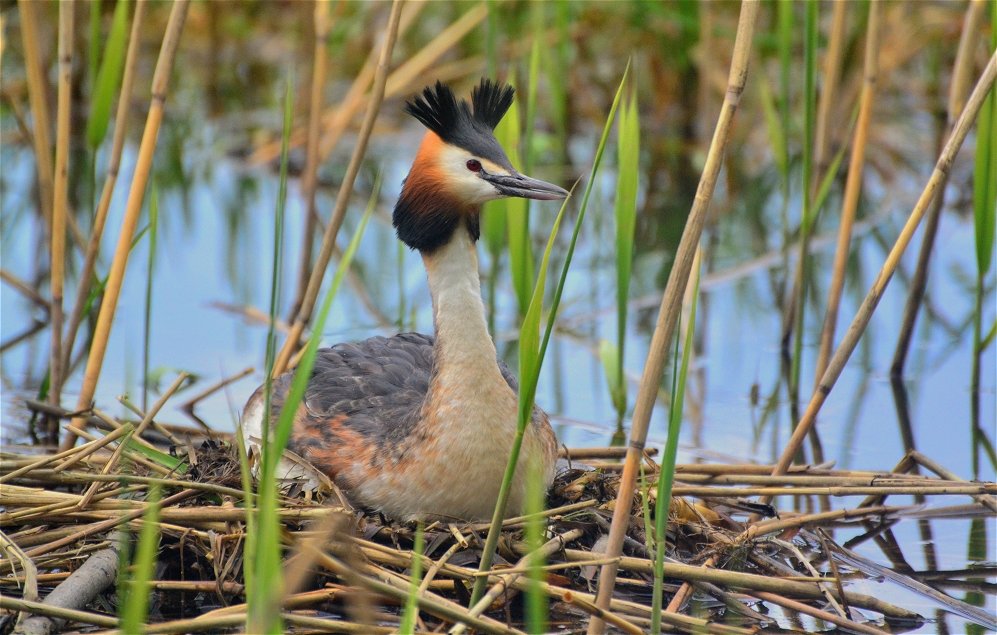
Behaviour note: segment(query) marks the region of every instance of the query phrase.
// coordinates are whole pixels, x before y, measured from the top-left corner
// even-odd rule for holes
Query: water
[[[193,47],[182,50],[154,167],[161,219],[151,321],[150,365],[164,388],[181,369],[198,375],[200,388],[252,365],[257,371],[197,405],[198,416],[219,430],[231,430],[243,403],[261,379],[265,326],[220,309],[219,304],[267,310],[277,178],[268,166],[250,166],[237,155],[254,139],[278,129],[278,98],[290,60],[307,67],[294,43],[265,32],[243,35],[222,51],[207,51],[194,26]],[[789,404],[780,382],[781,299],[773,289],[786,280],[778,180],[770,168],[757,169],[766,146],[751,134],[753,111],[739,112],[734,148],[753,143],[752,150],[732,153],[711,211],[699,336],[679,460],[773,461],[789,435]],[[931,318],[920,317],[904,383],[909,396],[914,446],[963,478],[995,480],[994,466],[971,437],[970,386],[975,238],[966,190],[972,154],[966,148],[960,155],[947,196],[928,285]],[[610,164],[599,180],[562,302],[560,328],[549,350],[536,401],[550,412],[561,440],[570,445],[607,445],[617,422],[597,353],[599,340],[615,334],[612,203],[614,178]],[[400,100],[387,100],[341,236],[343,246],[361,212],[377,170],[385,180],[378,209],[356,256],[353,276],[340,292],[322,339],[329,343],[397,332],[399,326],[428,333],[432,327],[428,291],[418,255],[397,248],[389,214],[421,134],[419,124],[400,115]],[[821,412],[819,426],[827,460],[847,469],[889,470],[906,452],[888,372],[920,236],[919,232],[846,369]],[[650,339],[660,294],[698,171],[689,180],[660,171],[643,175],[626,358],[631,405]],[[930,129],[912,124],[902,129],[911,152],[908,161],[869,178],[837,335],[842,335],[931,170],[920,151],[932,145]],[[140,401],[147,239],[133,251],[96,399],[105,410],[124,413],[115,398],[124,393]],[[2,268],[26,280],[36,271],[41,229],[32,216],[33,160],[28,145],[5,141],[2,148]],[[2,355],[4,444],[23,439],[25,415],[22,399],[36,393],[48,354],[45,331]],[[903,521],[892,530],[913,569],[959,569],[968,566],[969,519],[929,520],[933,542],[924,545],[917,522]],[[505,258],[494,264],[482,253],[483,276],[497,275],[496,334],[500,351],[515,369],[516,305]],[[288,194],[282,316],[294,287],[304,208],[296,179]],[[599,121],[581,123],[570,144],[571,165],[558,167],[538,162],[543,177],[565,184],[587,171]],[[832,193],[814,245],[816,298],[824,306],[840,200]],[[106,272],[120,224],[141,124],[134,120],[98,269]],[[0,337],[4,342],[27,327],[38,310],[6,284],[0,287]],[[990,346],[982,357],[981,424],[993,440],[997,397],[997,347]],[[936,605],[890,585],[867,582],[863,589],[935,618]],[[804,339],[803,386],[810,386],[822,313],[809,304]],[[553,202],[532,205],[533,250],[539,254],[557,209]],[[322,168],[323,182],[337,184],[353,144],[347,137]],[[663,444],[666,408],[658,405],[651,424],[650,444]],[[642,168],[674,161],[674,155],[648,144]],[[319,191],[318,210],[325,219],[330,211],[336,188],[327,185]],[[985,552],[994,560],[995,518],[983,522]],[[991,325],[995,312],[992,274],[982,323]],[[161,418],[188,423],[177,398]],[[75,404],[80,372],[69,379],[63,403]],[[858,551],[888,565],[881,550],[868,541]],[[5,140],[14,136],[15,124],[7,110],[0,119]],[[962,618],[940,613],[945,629],[962,630]],[[798,219],[800,202],[794,192],[787,213]],[[775,393],[777,407],[765,418],[765,399]],[[82,211],[89,196],[83,188],[73,194]],[[77,285],[72,277],[66,293],[68,308]],[[213,66],[202,63],[209,54],[224,62]],[[992,591],[986,592],[987,607],[997,607]],[[965,501],[935,499],[931,507]],[[669,132],[646,128],[647,138]],[[941,630],[941,624],[927,624],[922,632]],[[332,81],[337,99],[346,88]],[[834,501],[848,507],[858,499]]]

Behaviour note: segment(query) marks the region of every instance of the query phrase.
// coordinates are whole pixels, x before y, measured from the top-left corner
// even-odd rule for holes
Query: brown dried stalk
[[[112,197],[119,172],[127,128],[129,108],[140,42],[140,29],[144,21],[147,4],[146,0],[133,3],[134,13],[124,67],[122,83],[115,118],[114,130],[107,174],[90,233],[90,237],[86,247],[83,267],[80,272],[76,296],[64,342],[63,366],[69,369],[72,352],[90,292],[101,241]]]
[[[791,438],[784,449],[772,473],[781,474],[785,472],[816,419],[817,415],[865,330],[903,254],[926,211],[950,172],[953,161],[997,76],[997,52],[990,59],[939,158],[928,182],[877,277],[835,352]],[[763,497],[763,501],[768,502],[771,497]]]
[[[42,5],[31,0],[19,0],[18,7],[23,45],[23,50],[33,124],[32,140],[34,149],[40,209],[46,227],[51,231],[53,195],[54,189],[50,134],[51,124],[48,107],[45,74],[40,55],[41,51],[37,11]]]
[[[309,322],[332,254],[338,232],[344,218],[357,174],[366,151],[367,145],[383,99],[388,70],[397,35],[402,4],[402,0],[394,0],[375,74],[371,98],[358,140],[338,193],[332,217],[326,229],[320,251],[313,268],[301,306],[283,347],[275,362],[272,375],[276,377],[288,369],[288,363],[298,346],[305,327]]]
[[[55,406],[59,406],[63,380],[62,343],[66,223],[68,203],[71,99],[72,87],[73,40],[75,3],[65,2],[59,4],[57,124],[53,192],[52,227],[50,239],[50,290],[51,294],[50,317],[51,342],[49,375],[50,379],[49,402]],[[53,420],[51,428],[54,441],[58,436],[58,427]]]
[[[313,64],[306,148],[306,160],[301,182],[302,195],[305,200],[305,223],[299,260],[299,269],[295,295],[295,308],[307,289],[308,274],[311,269],[311,260],[317,216],[317,210],[315,204],[318,166],[319,162],[318,149],[320,130],[323,89],[325,85],[328,53],[326,45],[329,29],[328,0],[318,0],[315,4],[313,16],[314,23]]]
[[[820,379],[826,369],[832,348],[849,251],[850,242],[861,188],[869,127],[873,109],[878,70],[880,4],[873,2],[869,6],[864,64],[864,77],[854,141],[852,146],[843,202],[837,242],[832,271],[832,279],[828,292],[827,307],[821,335],[815,376]]]
[[[162,121],[169,80],[189,5],[189,0],[177,0],[173,5],[153,79],[151,104],[142,138],[117,245],[105,289],[87,362],[77,407],[81,411],[89,408],[93,399],[100,374],[131,249],[131,244],[141,211],[159,131]],[[86,426],[86,418],[78,417],[73,419],[60,448],[65,449],[72,447],[77,437],[76,431]]]
[[[733,117],[745,85],[752,37],[759,8],[758,0],[744,0],[742,4],[732,58],[727,90],[694,202],[681,239],[663,297],[635,405],[631,429],[629,446],[605,554],[612,559],[621,555],[623,542],[629,522],[629,509],[646,440],[650,418],[666,360],[668,356],[681,301],[691,272],[693,258],[697,249],[725,151]],[[602,566],[596,604],[600,609],[609,610],[616,576],[617,564]],[[596,617],[589,621],[588,635],[600,635],[604,630],[604,622]]]

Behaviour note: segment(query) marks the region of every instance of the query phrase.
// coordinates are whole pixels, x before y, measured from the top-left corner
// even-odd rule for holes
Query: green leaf
[[[129,3],[123,0],[119,0],[116,5],[111,28],[96,80],[86,131],[87,142],[92,149],[98,147],[105,136],[108,126],[114,97],[120,86],[125,55],[128,30],[128,15]]]
[[[127,594],[122,608],[120,631],[124,633],[141,633],[145,631],[149,599],[150,585],[157,556],[159,539],[160,485],[152,482],[149,488],[138,544],[135,555],[131,580],[127,587]]]

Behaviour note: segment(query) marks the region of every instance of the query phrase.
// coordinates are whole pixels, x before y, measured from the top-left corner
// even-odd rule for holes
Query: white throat
[[[501,386],[506,385],[496,364],[496,350],[487,328],[481,294],[476,248],[466,228],[460,226],[454,233],[450,241],[424,258],[432,299],[436,341],[435,353],[437,373],[458,374],[470,373],[481,382],[498,382]]]

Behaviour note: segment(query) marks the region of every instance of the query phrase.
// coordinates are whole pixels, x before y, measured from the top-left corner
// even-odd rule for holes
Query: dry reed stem
[[[0,608],[15,611],[28,612],[37,615],[43,615],[84,624],[90,624],[102,627],[116,627],[119,622],[116,618],[80,610],[69,609],[51,606],[42,603],[0,595]]]
[[[644,632],[639,626],[608,610],[601,609],[596,605],[581,598],[573,592],[567,592],[562,595],[561,599],[565,602],[576,606],[590,615],[614,626],[631,635],[642,635]]]
[[[953,472],[916,450],[911,450],[908,455],[918,464],[935,473],[940,477],[955,482],[966,481]],[[973,496],[977,502],[991,510],[992,512],[997,513],[997,498],[989,495]]]
[[[827,149],[830,144],[830,124],[831,112],[836,98],[845,46],[846,30],[845,18],[846,0],[835,0],[824,68],[824,77],[818,106],[814,144],[814,171],[812,183],[807,185],[815,193],[827,167]]]
[[[81,411],[90,407],[100,374],[131,249],[131,244],[141,211],[158,135],[162,121],[169,80],[189,5],[189,0],[176,0],[172,7],[152,82],[151,103],[139,150],[119,237],[100,308],[77,405],[77,409]],[[77,436],[76,431],[86,426],[86,419],[80,417],[74,418],[60,447],[65,450],[72,446]]]
[[[393,0],[385,35],[374,77],[371,97],[355,148],[338,192],[333,214],[324,234],[321,248],[313,268],[302,304],[283,347],[274,364],[272,375],[276,377],[286,371],[291,357],[298,345],[305,327],[310,320],[340,227],[345,216],[355,180],[366,151],[367,145],[383,99],[389,66],[398,31],[399,21],[403,0]]]
[[[753,32],[759,9],[758,0],[742,0],[727,90],[692,208],[682,236],[663,296],[648,355],[635,404],[631,427],[629,446],[605,554],[609,557],[620,556],[629,521],[629,503],[633,495],[639,465],[642,458],[650,419],[664,367],[671,347],[672,337],[682,298],[689,279],[694,255],[697,249],[724,155],[733,117],[745,85]],[[610,564],[601,568],[596,606],[604,610],[609,609],[618,565]],[[599,635],[604,632],[604,623],[599,618],[592,618],[587,629],[588,635]]]
[[[174,381],[150,408],[129,438],[136,441],[140,440],[141,436],[164,405],[190,376],[185,372],[180,372]],[[101,474],[109,474],[117,465],[126,447],[126,442],[118,443],[110,458],[101,470]],[[100,486],[99,482],[94,482],[88,487],[79,504],[80,509],[87,507]]]
[[[682,583],[664,610],[671,613],[677,613],[685,603],[692,595],[694,588],[692,584],[686,581]],[[710,556],[702,566],[703,569],[713,568],[716,562],[716,556]]]
[[[934,245],[940,220],[948,174],[945,174],[937,188],[939,192],[928,211],[915,270],[909,284],[909,289],[902,316],[900,331],[891,367],[891,376],[895,378],[902,377],[918,314],[923,303]],[[947,120],[949,133],[963,109],[973,70],[973,49],[978,37],[983,3],[976,0],[969,2],[954,65],[948,100]]]
[[[145,507],[117,517],[93,524],[65,537],[35,548],[27,552],[27,555],[33,558],[50,552],[77,541],[88,536],[115,528],[119,525],[141,517],[145,512]],[[191,489],[186,489],[162,500],[156,504],[162,509],[188,497],[195,492]]]
[[[474,606],[468,610],[468,614],[477,616],[483,613],[523,574],[523,569],[529,565],[530,561],[536,558],[547,558],[561,549],[567,544],[584,536],[584,531],[580,529],[573,529],[552,538],[534,551],[523,556],[513,567],[514,571],[493,571],[488,573],[495,574],[499,578]],[[464,632],[467,628],[466,624],[457,624],[448,632],[452,635],[457,635]]]
[[[299,258],[299,268],[295,294],[295,307],[299,298],[303,298],[306,290],[309,276],[317,215],[315,202],[316,196],[317,175],[319,160],[318,149],[320,129],[323,90],[325,85],[328,53],[326,44],[329,28],[329,0],[318,0],[315,4],[313,14],[314,25],[313,60],[306,145],[306,159],[301,181],[301,189],[305,204],[305,224]]]
[[[401,602],[405,601],[410,591],[408,580],[391,575],[386,574],[390,573],[370,566],[364,569],[382,579],[376,579],[360,574],[347,566],[338,559],[324,553],[319,555],[318,560],[321,566],[378,594]],[[451,622],[467,622],[469,626],[485,633],[523,635],[522,631],[509,627],[493,618],[469,616],[466,608],[456,603],[432,594],[424,594],[416,596],[416,601],[420,610]]]
[[[749,594],[763,600],[783,607],[839,626],[850,632],[864,633],[870,635],[881,635],[890,632],[854,621],[827,611],[820,610],[803,603],[772,593],[764,591],[754,591],[748,590]]]
[[[13,289],[21,294],[30,301],[47,312],[50,310],[49,302],[34,289],[24,281],[14,274],[4,269],[0,269],[0,278],[9,285]]]
[[[27,600],[35,602],[38,598],[38,587],[39,577],[37,572],[37,568],[34,563],[17,544],[12,541],[3,531],[0,531],[0,551],[8,561],[12,563],[15,561],[19,562],[24,573],[23,578],[23,585],[22,597]],[[10,568],[14,573],[14,567]]]
[[[12,480],[53,462],[68,458],[80,452],[86,451],[95,441],[81,446],[72,448],[55,454],[44,456],[6,474],[0,476],[0,484],[11,481]],[[106,435],[104,443],[109,442]],[[110,440],[114,440],[115,437]]]
[[[63,367],[69,368],[74,344],[83,316],[92,285],[96,263],[110,205],[119,172],[127,128],[129,108],[141,39],[139,30],[143,24],[147,5],[147,0],[140,0],[132,4],[134,12],[124,66],[122,82],[114,122],[114,132],[109,159],[108,170],[96,211],[85,251],[84,262],[78,280],[78,287],[64,342]]]
[[[785,596],[791,596],[813,600],[823,600],[824,597],[816,582],[809,582],[790,580],[764,575],[714,569],[705,569],[697,566],[666,562],[664,572],[666,577],[697,582],[706,582],[732,588],[768,591]],[[904,619],[915,619],[919,617],[916,613],[893,605],[876,597],[850,591],[845,591],[843,595],[838,595],[836,599],[846,601],[849,605],[872,610],[889,617]],[[620,569],[651,574],[654,569],[654,562],[650,560],[623,556],[620,561]],[[582,560],[591,557],[591,552],[569,549],[564,549],[563,554],[566,559]],[[649,607],[636,604],[645,612],[649,611]],[[521,552],[522,548],[518,543],[514,547]]]
[[[837,520],[868,517],[869,516],[883,516],[906,509],[907,507],[881,505],[873,507],[861,507],[854,509],[844,509],[773,519],[752,524],[734,539],[733,543],[742,543],[757,539],[765,535],[803,527],[807,525],[815,525]]]
[[[832,269],[832,277],[828,293],[826,313],[821,333],[815,376],[818,380],[826,369],[832,348],[848,258],[853,227],[861,189],[868,135],[873,109],[876,84],[878,80],[879,22],[880,5],[874,2],[869,4],[862,90],[860,98],[860,106],[851,153],[842,206],[837,242]]]
[[[816,419],[818,413],[862,335],[903,254],[927,209],[936,195],[941,195],[939,188],[949,173],[954,159],[979,111],[983,101],[992,86],[997,75],[997,52],[988,62],[952,132],[921,195],[868,293],[830,361],[826,370],[812,396],[809,404],[773,470],[773,474],[781,474],[785,472]],[[768,502],[771,498],[765,497],[763,501]]]
[[[41,57],[41,45],[39,33],[37,10],[44,5],[28,0],[19,0],[18,7],[29,98],[33,122],[32,133],[40,209],[46,228],[51,232],[53,196],[54,189],[50,134],[51,123],[49,114],[47,98],[47,85]]]
[[[233,375],[226,377],[211,385],[179,405],[180,409],[189,414],[193,415],[195,407],[198,403],[220,390],[235,382],[248,376],[253,373],[255,367],[248,367]],[[198,422],[206,431],[211,432],[211,430],[200,421]]]
[[[128,424],[112,431],[103,437],[87,443],[79,447],[80,451],[73,454],[52,469],[57,472],[65,470],[75,465],[80,461],[88,457],[111,442],[133,430],[133,426]]]
[[[50,384],[48,399],[51,404],[58,407],[64,378],[62,359],[63,299],[65,271],[65,257],[66,220],[68,212],[70,121],[71,107],[74,17],[76,3],[63,1],[59,5],[58,48],[58,79],[55,158],[53,192],[52,225],[50,240],[50,286],[51,300],[50,317],[51,343],[49,372]],[[52,426],[54,437],[58,438],[58,424]]]

